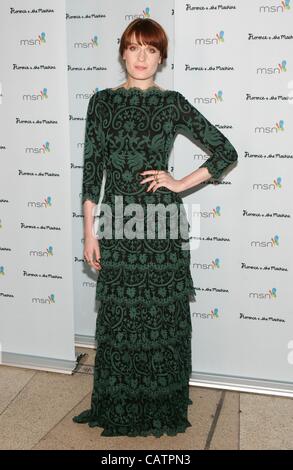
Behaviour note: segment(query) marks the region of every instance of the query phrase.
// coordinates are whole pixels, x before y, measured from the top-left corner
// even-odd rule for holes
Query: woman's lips
[[[139,66],[135,66],[136,69],[141,70],[145,70],[146,68],[147,67]]]

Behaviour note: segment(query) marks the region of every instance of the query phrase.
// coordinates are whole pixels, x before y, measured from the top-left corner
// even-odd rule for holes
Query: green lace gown
[[[91,408],[74,417],[73,421],[103,428],[102,436],[143,436],[152,435],[159,437],[164,434],[172,436],[183,432],[191,425],[187,418],[188,406],[193,403],[189,396],[189,382],[191,371],[191,341],[192,329],[190,303],[196,294],[190,270],[190,250],[181,247],[188,242],[188,237],[179,233],[177,239],[169,237],[171,215],[167,220],[166,238],[130,238],[125,236],[115,238],[115,196],[122,196],[124,208],[131,203],[138,203],[146,211],[147,203],[168,205],[174,203],[178,208],[183,202],[180,194],[161,186],[154,192],[146,190],[151,182],[139,184],[147,176],[139,176],[140,172],[150,169],[168,171],[168,159],[176,134],[182,132],[201,143],[212,155],[200,166],[208,169],[213,178],[219,178],[226,168],[238,157],[235,149],[226,137],[214,126],[179,92],[171,90],[162,90],[154,86],[144,90],[134,87],[127,89],[121,87],[115,90],[108,88],[96,92],[89,101],[86,123],[82,194],[82,202],[90,200],[98,204],[104,169],[106,173],[105,191],[102,203],[111,206],[113,213],[107,221],[112,222],[112,238],[100,237],[101,265],[96,284],[96,299],[100,301],[97,317],[95,338],[97,342],[91,403]],[[126,215],[122,219],[124,224],[132,218]]]

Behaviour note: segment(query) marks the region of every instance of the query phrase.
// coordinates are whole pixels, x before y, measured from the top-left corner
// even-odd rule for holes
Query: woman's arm
[[[84,150],[84,163],[83,170],[82,193],[82,203],[89,200],[98,205],[103,176],[104,164],[103,137],[101,117],[99,111],[99,106],[98,91],[90,98],[87,110],[85,131]]]
[[[175,132],[183,132],[203,145],[204,149],[211,152],[209,158],[195,171],[180,180],[182,187],[182,191],[201,183],[210,178],[219,179],[227,168],[238,159],[237,151],[224,134],[220,131],[197,110],[180,92],[176,92],[176,104],[174,128]]]
[[[83,208],[84,222],[83,227],[84,225],[84,238],[92,237],[96,238],[96,236],[93,229],[94,225],[94,209],[96,205],[95,203],[90,200],[86,200],[83,204]]]
[[[180,179],[179,182],[180,184],[178,193],[186,190],[194,186],[196,186],[211,178],[212,175],[209,172],[207,168],[198,168],[198,169],[186,176]]]
[[[104,163],[103,138],[102,128],[100,120],[98,97],[96,92],[89,100],[86,118],[84,150],[84,161],[82,187],[82,197],[84,221],[84,257],[88,264],[98,270],[101,270],[100,259],[100,247],[94,229],[94,209],[97,203],[98,205],[103,176]]]

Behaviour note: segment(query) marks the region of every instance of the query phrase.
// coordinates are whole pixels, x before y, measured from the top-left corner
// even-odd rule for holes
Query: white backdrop
[[[180,91],[215,125],[229,138],[239,152],[239,164],[223,180],[221,185],[208,184],[184,197],[187,203],[200,203],[200,213],[192,215],[194,221],[200,218],[201,233],[199,249],[192,251],[192,271],[197,291],[197,303],[191,305],[193,324],[193,378],[203,383],[271,390],[281,393],[292,392],[293,369],[292,365],[293,311],[290,299],[292,280],[292,193],[289,176],[292,172],[292,96],[290,101],[288,87],[292,52],[292,10],[283,7],[281,2],[256,0],[252,2],[234,1],[225,8],[212,1],[196,1],[191,4],[175,0],[175,63],[174,88]],[[207,158],[204,152],[179,135],[175,143],[175,167],[178,178],[190,172]]]
[[[71,221],[69,133],[66,58],[65,6],[63,1],[55,0],[45,2],[12,0],[6,1],[0,3],[0,81],[2,85],[2,103],[0,107],[1,188],[0,203],[1,235],[0,246],[0,339],[3,363],[8,364],[70,373],[75,365],[73,310]]]
[[[66,18],[63,14],[63,1],[44,3],[44,8],[54,9],[54,13],[24,14],[10,13],[10,2],[5,1],[1,11],[7,18],[6,33],[13,31],[12,37],[36,38],[47,24],[47,49],[52,46],[52,57],[42,55],[42,63],[59,64],[55,71],[47,70],[45,76],[50,96],[59,96],[49,117],[57,118],[59,126],[54,127],[55,149],[58,141],[59,162],[37,160],[38,169],[58,172],[62,176],[42,178],[40,183],[57,197],[61,189],[62,205],[58,205],[58,214],[62,219],[62,228],[57,237],[62,249],[54,260],[55,271],[62,272],[62,281],[26,279],[22,273],[27,267],[26,230],[20,247],[17,229],[8,233],[7,225],[17,227],[18,220],[25,221],[22,182],[29,181],[25,193],[36,199],[37,178],[15,176],[24,159],[26,171],[31,171],[36,160],[25,158],[27,133],[23,134],[13,122],[22,109],[22,96],[27,94],[34,81],[38,90],[42,89],[41,71],[16,72],[10,64],[18,62],[7,48],[15,47],[21,64],[35,63],[35,46],[27,46],[25,52],[13,40],[0,46],[5,57],[0,79],[2,83],[1,128],[5,130],[0,142],[0,152],[6,163],[1,174],[2,189],[1,210],[2,229],[0,265],[6,266],[5,275],[1,276],[1,327],[6,326],[2,348],[8,338],[9,351],[73,360],[72,318],[74,305],[75,335],[77,344],[94,346],[94,331],[96,318],[95,287],[98,274],[92,271],[83,262],[81,187],[85,117],[89,97],[98,89],[117,86],[125,80],[118,54],[119,39],[127,24],[136,17],[151,17],[163,25],[169,37],[169,56],[166,65],[154,80],[164,88],[175,89],[183,93],[191,103],[229,138],[239,153],[239,163],[219,184],[209,183],[183,193],[186,206],[200,205],[200,210],[189,214],[190,224],[200,221],[201,230],[199,248],[192,250],[192,272],[197,292],[196,302],[191,304],[193,328],[193,375],[191,383],[219,387],[291,395],[293,388],[293,358],[292,309],[290,299],[292,260],[290,241],[292,230],[292,195],[289,178],[292,161],[292,98],[289,100],[292,46],[290,2],[245,2],[237,0],[230,4],[219,4],[212,1],[195,1],[189,4],[181,0],[152,1],[146,4],[140,1],[71,0],[66,3]],[[47,327],[59,332],[53,339],[47,334],[47,346],[43,336],[43,324],[38,324],[28,305],[15,305],[25,285],[25,296],[30,297],[30,288],[40,290],[39,284],[46,289],[57,286],[66,304],[58,318],[46,315]],[[170,159],[169,169],[179,178],[196,169],[209,155],[186,138],[178,135]],[[25,126],[37,141],[44,141],[39,126]],[[70,290],[70,238],[73,234],[72,262],[73,295]],[[18,1],[12,5],[24,9],[29,5],[39,6],[40,2]],[[67,121],[70,129],[70,158],[67,149]],[[29,232],[29,249],[36,235],[36,230]],[[29,104],[31,115],[37,104],[43,105],[42,101]],[[67,357],[61,351],[67,342],[70,353]],[[21,198],[15,196],[16,185],[22,189]],[[2,295],[11,291],[15,294],[13,300]],[[54,16],[54,26],[50,37],[50,19]],[[45,231],[41,243],[46,246],[48,238]],[[71,201],[69,167],[67,157],[71,164]],[[21,330],[16,320],[22,315]],[[67,54],[65,48],[65,26],[67,34]],[[16,246],[19,254],[15,263]],[[72,227],[68,222],[72,213]],[[16,214],[11,218],[11,207]],[[11,113],[12,122],[7,119]]]

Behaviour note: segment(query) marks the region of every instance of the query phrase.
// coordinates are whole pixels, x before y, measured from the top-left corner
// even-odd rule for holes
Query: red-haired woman
[[[182,219],[178,210],[183,204],[179,193],[212,178],[219,178],[227,167],[238,158],[236,150],[225,136],[216,128],[178,91],[164,90],[153,82],[158,67],[167,57],[167,36],[161,25],[151,18],[133,20],[123,33],[120,43],[120,54],[125,63],[127,79],[122,86],[100,90],[90,98],[87,114],[82,194],[84,217],[84,259],[99,272],[96,288],[96,297],[100,302],[96,325],[97,346],[91,407],[73,418],[74,422],[103,427],[102,436],[148,436],[175,435],[191,425],[187,418],[188,405],[193,403],[189,397],[189,380],[191,372],[191,339],[192,327],[189,301],[195,294],[190,268],[190,249],[185,249],[188,238],[181,235],[174,236],[174,223]],[[201,142],[211,156],[195,171],[178,181],[168,171],[168,158],[177,132],[183,132]],[[93,208],[98,203],[104,169],[106,173],[105,191],[102,206],[107,208],[103,226],[109,236],[93,235]],[[165,209],[166,230],[161,238],[155,238],[160,225],[148,211],[150,206],[158,204]],[[119,218],[116,213],[118,201],[131,208]],[[133,226],[140,227],[140,236],[133,236]],[[133,210],[139,214],[133,225]],[[120,228],[124,223],[127,233]]]

